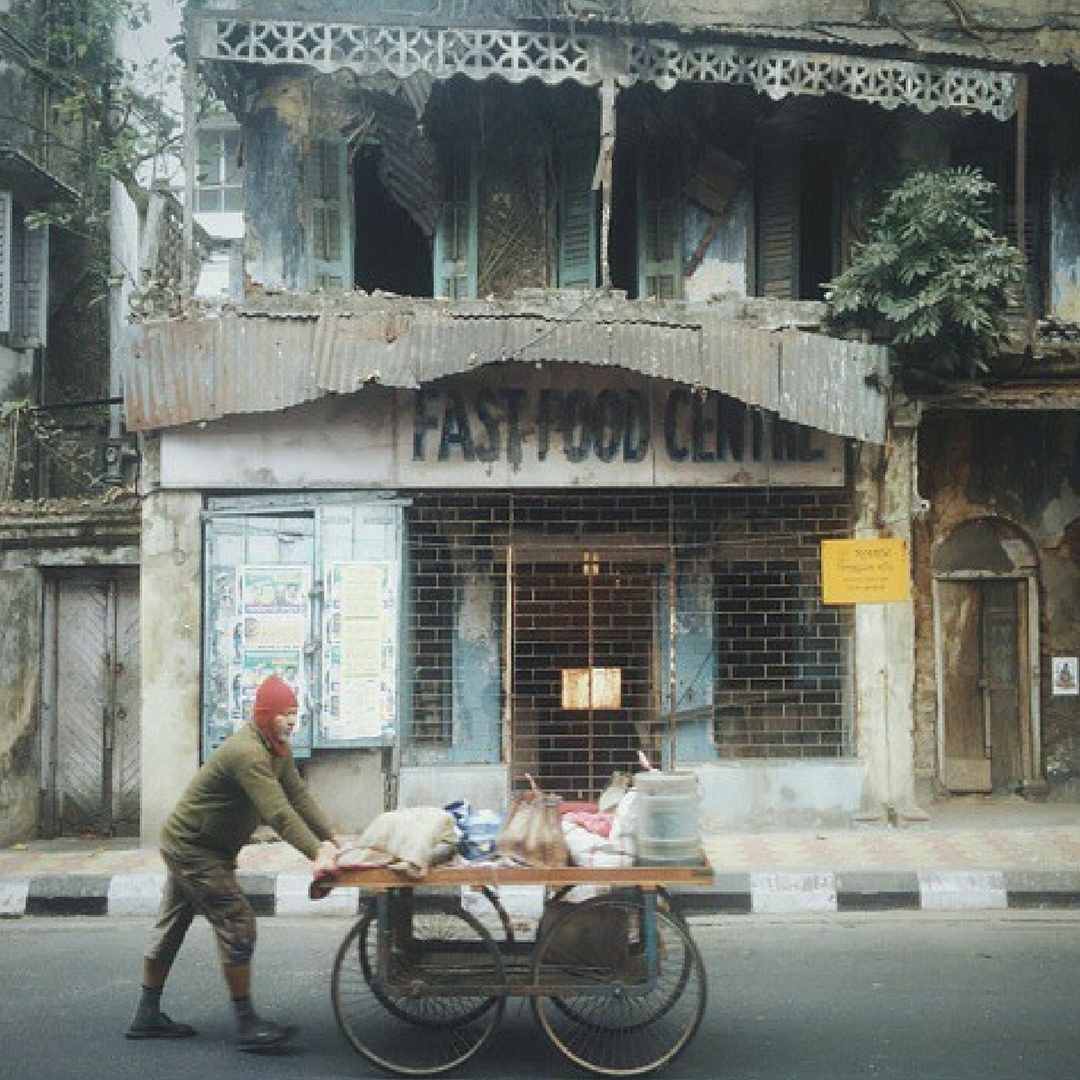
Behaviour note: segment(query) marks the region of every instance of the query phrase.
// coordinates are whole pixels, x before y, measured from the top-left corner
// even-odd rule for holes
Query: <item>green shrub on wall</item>
[[[962,167],[910,175],[889,194],[880,213],[871,221],[867,241],[855,247],[851,266],[825,286],[834,320],[839,327],[864,329],[893,343],[902,362],[924,366],[940,374],[972,376],[984,369],[1008,332],[1007,309],[1023,277],[1023,255],[989,227],[991,202],[996,187],[976,169]]]

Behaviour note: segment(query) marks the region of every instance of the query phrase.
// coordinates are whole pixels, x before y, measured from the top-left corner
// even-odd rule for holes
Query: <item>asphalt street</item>
[[[1080,1058],[1080,916],[1063,912],[949,916],[916,912],[793,918],[735,917],[693,922],[693,932],[708,966],[710,999],[704,1023],[689,1049],[660,1075],[671,1080],[1074,1080]],[[294,1052],[288,1057],[254,1058],[238,1054],[230,1047],[231,1019],[208,929],[196,924],[165,996],[166,1011],[200,1029],[194,1040],[132,1043],[122,1037],[136,999],[140,956],[149,923],[137,918],[0,920],[0,1079],[5,1080],[163,1080],[241,1078],[318,1080],[382,1075],[352,1051],[335,1026],[328,994],[332,957],[349,924],[342,919],[261,919],[256,981],[256,1002],[267,1015],[302,1025]],[[458,1076],[530,1080],[582,1075],[545,1043],[526,1006],[515,1002],[492,1046]]]

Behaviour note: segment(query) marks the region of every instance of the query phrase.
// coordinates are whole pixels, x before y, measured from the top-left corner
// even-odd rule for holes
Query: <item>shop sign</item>
[[[559,465],[569,467],[593,467],[602,475],[605,466],[632,466],[657,462],[676,470],[699,467],[802,466],[826,464],[828,436],[809,428],[793,424],[714,391],[699,392],[685,385],[666,386],[663,396],[630,386],[596,388],[497,386],[444,388],[432,385],[413,392],[411,461],[417,466],[502,465],[517,469]]]

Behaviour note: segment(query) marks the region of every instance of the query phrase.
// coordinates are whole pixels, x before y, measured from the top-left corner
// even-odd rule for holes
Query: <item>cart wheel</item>
[[[488,1043],[501,1019],[505,1004],[505,977],[499,951],[485,927],[451,900],[410,896],[406,903],[391,901],[388,927],[380,929],[374,903],[369,904],[338,950],[332,973],[332,1004],[339,1027],[355,1049],[375,1065],[398,1075],[427,1076],[442,1074],[472,1058]]]
[[[614,1076],[636,1076],[650,1072],[672,1061],[697,1032],[706,1004],[706,978],[702,959],[682,920],[667,910],[655,910],[656,958],[650,966],[645,933],[647,912],[640,900],[602,896],[567,909],[544,934],[535,951],[533,984],[551,992],[532,999],[534,1014],[547,1037],[568,1060],[592,1072]]]

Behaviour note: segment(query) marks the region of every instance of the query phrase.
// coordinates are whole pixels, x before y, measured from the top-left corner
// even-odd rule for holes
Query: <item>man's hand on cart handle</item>
[[[337,853],[341,845],[334,838],[321,843],[314,862],[313,877],[318,878],[331,874],[335,871]]]

